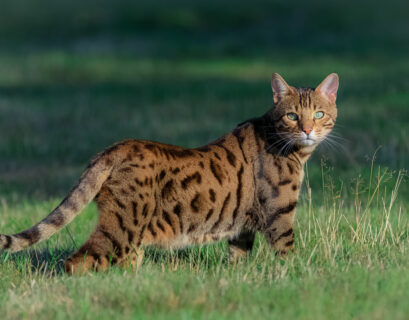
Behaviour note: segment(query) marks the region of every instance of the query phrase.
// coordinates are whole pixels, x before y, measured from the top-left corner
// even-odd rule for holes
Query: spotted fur
[[[73,220],[90,201],[94,200],[98,205],[99,219],[96,228],[84,245],[65,262],[67,272],[105,269],[112,264],[126,265],[135,263],[141,245],[148,246],[177,247],[229,239],[231,258],[243,256],[252,248],[255,232],[261,232],[275,251],[283,254],[293,249],[294,243],[293,221],[299,192],[304,174],[303,167],[315,147],[332,129],[337,115],[335,101],[338,79],[335,74],[328,76],[317,89],[294,88],[290,86],[278,75],[274,74],[272,80],[275,106],[261,117],[246,121],[216,141],[195,149],[187,149],[150,141],[128,140],[115,144],[101,153],[90,163],[77,184],[59,206],[40,222],[29,229],[14,235],[0,235],[0,249],[17,251],[48,238]],[[314,143],[308,142],[302,133],[314,133]],[[321,110],[325,115],[321,120],[313,119],[313,114]],[[297,122],[288,118],[288,113],[295,113],[299,116]]]

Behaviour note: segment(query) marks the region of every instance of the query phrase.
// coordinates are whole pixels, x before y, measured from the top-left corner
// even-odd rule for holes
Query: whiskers
[[[282,147],[278,152],[278,156],[284,155],[284,156],[288,155],[289,152],[295,144],[295,139],[289,139]]]
[[[277,156],[285,155],[283,156],[288,155],[289,151],[292,149],[295,144],[296,140],[294,137],[294,134],[283,132],[279,132],[281,133],[274,133],[269,135],[270,138],[276,138],[278,139],[266,148],[267,152],[273,148],[279,149],[278,150]]]
[[[344,144],[349,141],[348,140],[333,133],[328,133],[325,137],[321,142],[323,146],[327,147],[333,151],[337,152],[344,151],[342,152],[347,152],[347,150]]]
[[[278,156],[286,156],[290,154],[295,147],[300,147],[299,144],[303,142],[304,138],[303,133],[299,132],[279,132],[276,131],[272,132],[267,132],[268,139],[271,143],[266,148],[267,152],[274,148]],[[315,134],[312,138],[317,142],[311,145],[311,146],[321,145],[331,150],[331,152],[348,152],[345,145],[348,140],[342,137],[332,131],[323,137],[319,134]],[[305,145],[305,147],[309,147],[310,145]]]

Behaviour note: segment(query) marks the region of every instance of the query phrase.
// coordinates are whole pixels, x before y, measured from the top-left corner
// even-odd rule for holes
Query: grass
[[[296,239],[298,244],[295,253],[284,259],[278,258],[270,250],[263,239],[259,237],[251,257],[236,265],[229,264],[227,258],[227,247],[225,243],[169,252],[149,248],[143,265],[136,271],[113,268],[105,273],[69,277],[63,273],[61,259],[89,234],[95,218],[96,209],[92,206],[70,226],[70,232],[75,235],[75,243],[68,232],[62,232],[33,251],[10,255],[5,253],[1,255],[1,289],[4,293],[0,302],[3,313],[7,318],[40,317],[45,319],[62,318],[135,318],[146,317],[158,319],[197,318],[246,319],[250,317],[265,318],[278,317],[326,319],[330,317],[343,318],[405,318],[408,310],[402,298],[409,284],[406,270],[409,259],[407,248],[409,225],[403,207],[396,203],[396,196],[404,175],[399,173],[394,178],[394,188],[383,195],[381,179],[374,179],[373,190],[359,196],[357,206],[348,208],[337,190],[333,194],[325,193],[330,207],[314,207],[308,197],[304,197],[298,215]],[[39,219],[45,209],[54,207],[55,202],[40,204],[23,204],[12,210],[2,208],[1,214],[7,217],[5,225],[18,224],[25,225],[28,210]]]
[[[297,213],[295,253],[283,260],[270,251],[262,237],[258,237],[251,257],[236,266],[228,263],[226,242],[170,252],[149,248],[142,266],[136,272],[114,268],[105,273],[68,278],[62,270],[62,259],[74,251],[90,234],[96,222],[96,209],[92,204],[68,227],[44,243],[17,254],[0,253],[0,308],[4,319],[107,318],[179,318],[246,319],[250,318],[359,319],[406,318],[409,310],[405,298],[408,287],[409,184],[406,171],[409,167],[408,123],[409,83],[407,2],[391,1],[387,9],[375,10],[376,2],[363,1],[360,6],[343,1],[297,3],[257,1],[250,8],[245,1],[177,1],[171,9],[164,2],[102,1],[99,6],[91,2],[41,0],[33,4],[5,0],[0,16],[0,232],[11,233],[27,228],[43,217],[59,203],[93,155],[116,141],[131,137],[156,140],[190,147],[204,144],[228,131],[241,121],[264,113],[271,106],[270,74],[280,72],[291,85],[314,86],[334,70],[340,74],[339,113],[336,130],[341,145],[321,146],[309,163]]]

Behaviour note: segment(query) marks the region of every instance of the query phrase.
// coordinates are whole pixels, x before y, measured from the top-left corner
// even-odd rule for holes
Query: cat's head
[[[274,98],[274,103],[275,107],[272,111],[275,129],[280,138],[287,143],[293,145],[303,148],[315,146],[326,138],[332,129],[335,123],[337,116],[336,99],[339,81],[337,74],[333,73],[326,77],[317,88],[298,88],[289,86],[279,74],[273,73],[271,82]]]

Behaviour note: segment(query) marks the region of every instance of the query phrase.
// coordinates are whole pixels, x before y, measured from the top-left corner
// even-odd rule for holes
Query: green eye
[[[323,118],[324,114],[324,112],[320,111],[318,113],[317,111],[314,115],[314,119],[319,119]]]
[[[294,121],[298,119],[298,115],[294,113],[288,113],[287,115],[288,119],[289,119],[293,121]]]

